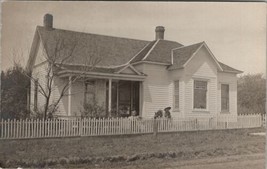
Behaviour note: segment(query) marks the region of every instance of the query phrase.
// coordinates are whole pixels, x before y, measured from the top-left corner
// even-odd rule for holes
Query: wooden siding
[[[43,64],[43,65],[33,68],[32,77],[37,80],[38,78],[38,82],[41,86],[45,86],[46,80],[45,82],[46,78],[45,80],[46,70],[47,64]],[[37,99],[37,105],[38,109],[39,107],[43,107],[45,103],[45,99],[38,90]],[[31,110],[33,110],[34,100],[34,96],[35,86],[33,81],[31,81],[31,102],[30,107],[31,105]],[[38,89],[39,91],[39,86]]]
[[[71,101],[71,115],[74,116],[79,116],[81,115],[81,111],[83,106],[84,98],[85,87],[84,83],[80,81],[77,81],[73,83],[71,89],[71,94],[72,92],[71,98],[72,96]]]
[[[71,115],[74,116],[81,115],[82,107],[83,107],[84,99],[85,86],[83,81],[75,81],[77,82],[73,83],[71,93],[72,93],[71,98],[72,96],[71,103]],[[104,107],[105,110],[106,106],[106,80],[104,79],[96,79],[95,84],[95,94],[96,100],[98,104],[99,105]]]
[[[202,46],[202,48],[200,48],[192,59],[187,65],[185,68],[185,71],[186,75],[206,78],[215,77],[216,79],[217,75],[217,67],[214,60],[213,60],[205,46]]]
[[[174,119],[180,119],[184,117],[184,99],[185,89],[184,76],[183,77],[184,72],[183,69],[177,69],[175,70],[169,71],[170,77],[170,82],[169,92],[170,94],[169,101],[172,108],[172,114],[171,114]],[[178,110],[174,109],[174,81],[176,81],[179,80],[179,108]]]
[[[43,45],[40,41],[40,45],[36,47],[38,47],[34,65],[32,72],[32,77],[36,79],[38,79],[38,81],[43,88],[46,89],[45,87],[46,85],[46,79],[48,63],[46,62],[45,61],[46,56],[44,52]],[[60,92],[59,88],[62,87],[63,82],[63,80],[65,84],[65,80],[57,78],[54,78],[56,79],[52,82],[53,84],[52,95],[50,100],[50,104],[56,101],[59,96]],[[65,107],[63,106],[67,104],[63,104],[63,102],[67,102],[67,98],[63,98],[60,102],[59,104],[58,115],[66,115],[67,107]],[[44,107],[46,101],[45,100],[44,96],[39,92],[38,93],[38,105],[37,103],[38,108],[42,110]],[[35,83],[31,82],[31,100],[30,102],[31,110],[33,110],[34,100],[34,84]]]
[[[46,77],[47,68],[47,64],[45,61],[46,56],[44,52],[42,43],[41,42],[39,46],[38,44],[38,48],[34,66],[32,74],[33,77],[37,79],[38,78],[39,83],[44,87],[46,82],[45,75]],[[71,98],[72,96],[71,103],[71,115],[80,115],[80,113],[84,99],[84,86],[83,82],[76,81],[76,82],[72,84],[71,91]],[[57,101],[60,96],[61,92],[63,88],[68,82],[68,78],[61,78],[55,77],[54,81],[53,82],[53,90],[51,98],[50,103]],[[100,79],[96,80],[96,98],[99,104],[104,106],[105,108],[106,96],[106,80],[105,80]],[[64,116],[68,115],[68,98],[67,91],[60,101],[58,105],[59,106],[56,115]],[[38,91],[38,106],[39,108],[43,108],[45,103],[45,99]],[[34,99],[34,83],[31,83],[31,108],[33,111]]]
[[[103,106],[104,110],[106,107],[106,99],[107,85],[106,87],[107,80],[105,79],[96,79],[96,99],[97,103],[99,106]]]
[[[235,74],[229,73],[225,73],[219,72],[218,75],[218,81],[217,94],[218,92],[217,100],[218,110],[217,108],[218,113],[221,118],[226,118],[230,120],[235,121],[237,116],[237,78]],[[229,84],[229,113],[222,113],[221,110],[221,84]]]
[[[142,91],[144,99],[143,104],[143,109],[142,116],[146,118],[151,118],[153,117],[155,112],[159,110],[163,110],[165,108],[169,106],[173,108],[173,98],[174,84],[174,80],[179,80],[181,75],[182,75],[181,70],[175,70],[171,72],[167,70],[166,71],[166,66],[162,65],[147,64],[143,64],[142,70],[147,76],[146,80],[143,83],[143,91]],[[181,116],[181,112],[176,111],[172,113],[172,117],[176,118]],[[183,83],[184,82],[180,81],[180,87],[183,88]],[[180,97],[181,100],[183,96],[183,92],[182,91],[179,97]],[[180,104],[182,107],[182,102],[181,104]],[[136,69],[140,69],[140,66],[139,68]]]
[[[53,84],[54,84],[53,97],[53,102],[57,101],[60,96],[61,92],[63,88],[68,82],[68,78],[63,78],[65,79],[59,78],[55,78]],[[68,115],[68,96],[66,94],[69,92],[67,91],[60,101],[58,105],[58,112],[57,110],[56,115],[60,115],[64,116]]]
[[[138,64],[134,65],[134,68],[140,72],[143,72],[144,74],[144,65],[146,64]]]
[[[202,48],[198,50],[198,51],[192,59],[187,65],[185,69],[185,76],[184,80],[185,86],[185,96],[183,101],[185,104],[185,117],[212,117],[216,116],[217,112],[217,69],[216,65],[214,61],[205,47],[203,46]],[[204,80],[208,81],[208,86],[207,84],[208,89],[207,94],[207,109],[205,110],[194,110],[193,107],[194,91],[193,87],[194,83],[194,80]]]
[[[149,64],[144,64],[144,68],[143,70],[146,75],[147,73],[147,77],[143,84],[144,102],[143,107],[144,105],[143,112],[143,117],[147,118],[151,118],[155,115],[153,114],[160,109],[162,110],[166,107],[171,106],[169,100],[170,96],[171,97],[169,92],[170,82],[168,73],[166,69],[166,66],[155,65]]]
[[[35,64],[35,66],[41,64],[39,63],[44,63],[42,62],[46,61],[46,55],[43,45],[44,44],[40,42],[39,44],[39,48],[37,48],[37,54],[35,60],[34,66]]]
[[[38,79],[39,84],[45,89],[43,90],[47,90],[46,85],[46,81],[47,81],[46,77],[47,73],[47,68],[48,64],[46,63],[43,64],[38,66],[34,68],[33,69],[32,76],[34,79]],[[55,79],[53,82],[53,86],[52,93],[50,101],[50,104],[56,101],[60,94],[60,88],[62,88],[62,86],[64,79],[62,82],[62,79],[55,78]],[[46,102],[45,97],[38,91],[37,105],[39,110],[43,110]],[[66,98],[63,98],[60,102],[59,104],[58,115],[66,115],[66,113],[65,113],[67,109],[62,102],[66,102],[67,101]],[[35,83],[31,82],[31,110],[33,110],[34,100],[34,84]],[[38,87],[39,89],[40,91],[40,87]]]

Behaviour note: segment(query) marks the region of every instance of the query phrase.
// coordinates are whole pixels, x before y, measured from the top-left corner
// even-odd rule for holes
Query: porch
[[[68,95],[66,99],[65,104],[66,115],[69,116],[97,117],[127,117],[131,116],[132,112],[135,111],[137,115],[142,115],[142,81],[144,81],[145,77],[144,75],[122,74],[106,74],[101,73],[87,72],[85,75],[74,82],[71,80],[77,76],[74,71],[71,73],[64,73],[59,74],[61,78],[69,81],[70,86],[68,89]],[[79,111],[81,113],[73,113]],[[79,110],[82,108],[83,112]]]

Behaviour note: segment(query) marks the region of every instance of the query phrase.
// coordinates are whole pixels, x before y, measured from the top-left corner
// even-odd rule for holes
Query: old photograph
[[[1,3],[1,98],[0,121],[0,168],[40,168],[145,169],[226,169],[265,169],[266,91],[266,4],[262,2],[136,2],[126,1],[122,2],[36,1],[7,1]]]

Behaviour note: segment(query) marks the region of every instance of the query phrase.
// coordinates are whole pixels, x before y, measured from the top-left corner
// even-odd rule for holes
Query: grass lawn
[[[107,166],[117,163],[130,163],[139,160],[148,160],[152,158],[164,159],[173,158],[181,160],[210,157],[223,156],[238,155],[258,153],[263,153],[265,149],[265,136],[253,136],[248,134],[250,133],[266,131],[260,127],[256,129],[244,129],[203,131],[167,133],[158,134],[156,137],[150,134],[146,135],[116,136],[94,137],[69,138],[55,139],[22,140],[2,141],[0,159],[10,160],[10,166],[15,167],[22,163],[13,163],[11,160],[28,161],[29,165],[24,166],[31,166],[32,160],[36,159],[38,163],[33,166],[39,166],[68,167],[73,168],[88,166],[95,167],[96,165]],[[30,145],[30,151],[20,148],[25,144]],[[43,160],[44,162],[40,165],[37,164]]]
[[[251,136],[250,133],[259,132],[265,132],[265,129],[261,129],[241,129],[231,130],[209,131],[187,132],[182,133],[164,134],[160,134],[154,139],[154,143],[149,145],[145,144],[142,146],[137,146],[137,148],[143,148],[137,151],[144,152],[150,152],[150,156],[151,157],[147,159],[151,162],[161,163],[170,161],[174,158],[181,161],[185,160],[201,158],[207,158],[224,156],[243,155],[260,153],[264,153],[265,149],[265,136]],[[119,166],[124,166],[127,168],[132,165],[137,165],[147,163],[145,157],[144,159],[141,153],[139,160],[127,162],[123,161],[118,163],[114,163],[107,161],[101,163],[86,164],[75,165],[69,164],[64,167],[75,168],[81,167],[98,168],[115,168]],[[160,152],[167,152],[170,151],[176,152],[176,157],[173,157],[160,155],[159,151]],[[154,152],[155,156],[151,156]]]

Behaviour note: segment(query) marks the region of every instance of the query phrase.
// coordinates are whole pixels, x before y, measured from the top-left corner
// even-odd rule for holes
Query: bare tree
[[[36,77],[33,75],[28,76],[34,84],[35,83],[38,87],[38,92],[44,97],[45,101],[42,112],[45,119],[48,117],[48,113],[53,114],[57,111],[58,106],[61,100],[64,96],[68,95],[68,91],[71,85],[72,84],[79,79],[84,81],[86,79],[85,74],[86,72],[90,71],[101,61],[101,57],[93,55],[91,52],[87,52],[86,49],[88,47],[84,41],[81,36],[74,35],[67,37],[63,36],[59,33],[54,35],[52,41],[51,38],[43,39],[42,57],[46,59],[42,62],[46,64],[45,70],[44,77],[42,82],[36,81]],[[74,61],[81,50],[84,50],[82,59],[83,64],[79,66],[79,73],[74,75],[62,85],[62,89],[59,93],[59,97],[52,102],[52,95],[55,89],[54,86],[54,82],[57,77],[57,73],[61,70],[67,69],[66,68],[71,61]],[[95,55],[98,52],[94,52]]]

